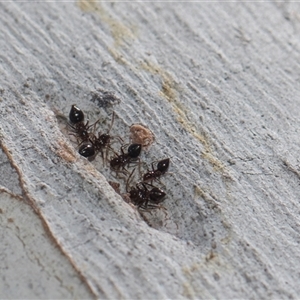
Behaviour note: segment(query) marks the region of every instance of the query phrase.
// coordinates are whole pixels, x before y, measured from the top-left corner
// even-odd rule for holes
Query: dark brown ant
[[[121,153],[120,155],[116,154],[114,158],[110,160],[110,165],[111,169],[117,173],[121,172],[124,173],[128,173],[128,172],[125,167],[125,166],[130,164],[132,163],[136,163],[140,161],[139,156],[141,152],[142,146],[141,144],[131,144],[128,148],[127,154],[126,152],[125,154],[123,149],[125,146],[121,146]]]
[[[113,114],[111,124],[107,133],[100,134],[102,133],[98,132],[98,138],[97,136],[93,134],[89,139],[89,143],[86,143],[79,148],[79,152],[82,156],[86,157],[90,157],[94,156],[97,152],[101,152],[101,154],[104,161],[104,153],[103,151],[106,147],[106,158],[107,156],[107,151],[110,150],[114,151],[113,150],[110,145],[111,145],[111,140],[113,139],[117,139],[121,142],[123,141],[120,137],[116,136],[110,136],[110,134],[109,133],[112,127],[114,120],[114,112]]]
[[[148,172],[143,175],[143,182],[150,181],[151,181],[151,184],[154,180],[158,181],[159,177],[160,177],[167,172],[169,165],[170,160],[169,158],[161,160],[157,163],[157,167],[155,170],[154,165],[154,161],[152,164],[152,170],[148,170]]]
[[[112,136],[109,134],[113,125],[114,121],[115,114],[113,111],[113,113],[110,126],[108,131],[109,132],[100,134],[100,132],[98,133],[98,137],[94,136],[90,139],[90,141],[93,145],[95,149],[95,151],[101,152],[101,154],[104,161],[104,155],[103,150],[106,149],[106,156],[107,158],[108,150],[114,151],[113,150],[111,147],[111,140],[113,140],[118,139],[120,142],[121,144],[123,142],[122,138],[118,136]]]
[[[90,138],[94,136],[94,133],[90,131],[90,127],[94,127],[94,131],[96,125],[99,121],[99,120],[94,123],[95,124],[89,125],[89,121],[88,120],[85,124],[84,121],[84,114],[81,109],[76,106],[77,105],[72,105],[69,115],[70,124],[69,125],[73,130],[74,132],[70,135],[75,135],[77,138],[79,145],[80,145],[85,142],[88,142]]]
[[[166,194],[164,191],[150,184],[143,182],[137,183],[135,187],[131,187],[129,190],[129,182],[132,175],[135,169],[134,169],[128,178],[126,185],[126,190],[132,203],[140,209],[144,209],[145,210],[149,209],[162,208],[159,204],[164,201]],[[151,187],[151,189],[147,189],[149,188],[147,186]]]

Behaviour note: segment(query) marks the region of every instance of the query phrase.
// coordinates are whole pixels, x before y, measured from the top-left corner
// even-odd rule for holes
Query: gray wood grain
[[[299,157],[299,23],[299,3],[170,3],[166,2],[114,3],[79,1],[75,3],[1,3],[0,31],[1,91],[0,101],[1,117],[0,131],[2,148],[12,166],[17,172],[24,204],[34,208],[47,232],[50,244],[54,242],[67,259],[61,263],[76,271],[83,284],[82,290],[98,298],[154,299],[167,298],[296,298],[299,294]],[[146,124],[155,135],[156,141],[141,157],[148,165],[155,160],[171,156],[170,173],[162,179],[168,196],[164,203],[166,210],[140,213],[113,190],[107,181],[119,181],[121,193],[125,193],[125,180],[117,180],[99,156],[91,163],[78,155],[74,139],[69,135],[65,119],[73,103],[78,104],[92,122],[99,119],[103,133],[109,127],[112,110],[117,114],[111,134],[120,136],[129,143],[129,126],[134,123]],[[3,162],[1,184],[6,187],[0,198],[7,199],[7,191],[13,188],[3,179],[14,172]],[[54,284],[45,282],[37,270],[35,277],[48,287]],[[60,277],[61,282],[71,282],[74,275]],[[106,91],[113,93],[115,98],[102,98]],[[16,297],[12,289],[5,297]],[[6,272],[2,261],[0,265],[1,273]],[[81,298],[76,292],[68,297]],[[28,288],[23,286],[24,295],[28,295]],[[36,291],[32,291],[32,297],[37,297]],[[52,297],[45,291],[45,298]]]

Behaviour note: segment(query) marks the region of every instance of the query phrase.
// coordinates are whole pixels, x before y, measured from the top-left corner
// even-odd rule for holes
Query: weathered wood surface
[[[1,118],[0,131],[3,152],[1,158],[1,192],[0,213],[1,227],[0,298],[123,298],[127,299],[228,298],[298,298],[300,293],[299,213],[300,187],[299,152],[300,112],[299,53],[300,5],[296,3],[109,3],[79,1],[71,3],[0,3]],[[167,210],[140,214],[113,190],[106,180],[117,181],[99,157],[91,163],[76,154],[76,144],[68,134],[63,116],[67,116],[72,103],[77,103],[92,121],[101,120],[103,131],[108,129],[112,110],[117,114],[111,134],[122,136],[128,142],[129,126],[134,123],[144,123],[155,133],[156,141],[142,156],[142,160],[149,163],[156,159],[172,157],[170,173],[162,179],[168,196],[164,204]],[[112,91],[120,102],[103,99],[103,91]],[[125,181],[120,180],[121,192],[125,193]]]

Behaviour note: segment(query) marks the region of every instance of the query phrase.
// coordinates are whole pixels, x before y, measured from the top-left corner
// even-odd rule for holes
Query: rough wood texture
[[[72,3],[0,3],[1,118],[0,131],[2,148],[7,157],[1,155],[1,199],[0,216],[2,237],[0,271],[0,294],[2,298],[33,297],[58,298],[123,298],[127,299],[200,298],[296,298],[300,294],[299,277],[299,206],[300,192],[299,147],[300,115],[299,50],[300,5],[296,3],[111,3],[79,1]],[[68,134],[65,119],[72,103],[77,103],[92,121],[101,120],[101,131],[109,127],[112,110],[117,114],[111,133],[129,140],[129,126],[134,123],[146,124],[153,132],[157,141],[141,156],[148,165],[154,160],[172,156],[170,173],[162,179],[168,196],[164,204],[167,210],[141,214],[128,204],[112,189],[107,180],[118,181],[98,156],[92,163],[76,154],[76,144]],[[21,280],[13,257],[22,257],[22,277],[33,280]],[[45,250],[44,259],[40,252],[31,255],[36,247]],[[125,180],[119,180],[121,192],[125,193]],[[105,91],[113,92],[116,97],[105,97]],[[26,247],[28,255],[21,255]]]

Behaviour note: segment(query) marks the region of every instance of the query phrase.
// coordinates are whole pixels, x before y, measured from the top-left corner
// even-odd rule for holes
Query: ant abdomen
[[[78,152],[79,152],[79,154],[87,158],[90,157],[94,156],[96,152],[95,149],[95,148],[92,144],[88,143],[89,144],[85,144],[81,145]]]
[[[128,155],[132,158],[137,158],[140,154],[142,149],[142,145],[140,144],[131,144],[128,148]]]
[[[167,172],[169,165],[170,159],[168,158],[166,159],[164,159],[158,162],[157,166],[157,170],[159,170],[163,175],[166,171]]]
[[[69,115],[69,119],[71,123],[76,124],[80,122],[83,122],[84,120],[84,115],[83,111],[74,104],[75,105],[72,105]]]
[[[157,204],[161,203],[164,199],[164,198],[166,195],[166,193],[160,189],[156,187],[154,187],[150,190],[149,197],[152,203]]]

